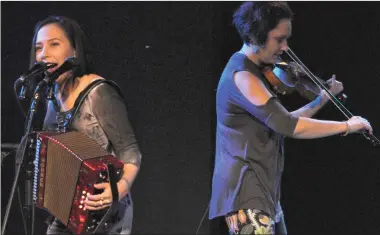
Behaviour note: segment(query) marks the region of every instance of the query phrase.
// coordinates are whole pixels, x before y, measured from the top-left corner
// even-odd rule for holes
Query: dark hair
[[[268,33],[276,27],[281,19],[292,19],[294,14],[286,2],[245,2],[236,10],[233,16],[233,22],[244,43],[248,44],[248,45],[256,43],[259,45],[264,45],[267,39]]]
[[[89,50],[86,37],[83,31],[80,27],[77,22],[73,20],[63,16],[49,16],[49,17],[37,23],[34,30],[34,35],[32,41],[32,45],[30,55],[30,68],[35,64],[36,60],[36,52],[35,47],[38,31],[44,26],[50,24],[57,24],[65,33],[71,45],[75,50],[76,54],[79,64],[79,68],[73,71],[73,77],[81,76],[91,73],[92,71],[90,63],[90,59]]]

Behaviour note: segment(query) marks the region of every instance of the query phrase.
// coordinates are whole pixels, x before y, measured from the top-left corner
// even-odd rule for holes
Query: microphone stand
[[[4,218],[2,230],[2,235],[4,235],[8,220],[13,199],[18,184],[22,166],[25,168],[25,202],[24,209],[26,212],[26,218],[25,218],[27,230],[25,235],[33,235],[34,231],[34,206],[32,202],[33,188],[33,173],[34,161],[33,154],[35,153],[36,131],[42,130],[43,121],[46,114],[46,108],[42,116],[37,117],[37,112],[44,103],[46,94],[49,87],[53,82],[49,76],[45,76],[45,78],[39,82],[34,92],[29,110],[25,129],[25,133],[22,138],[16,154],[16,169],[15,176],[7,206]],[[25,155],[27,156],[25,160]]]

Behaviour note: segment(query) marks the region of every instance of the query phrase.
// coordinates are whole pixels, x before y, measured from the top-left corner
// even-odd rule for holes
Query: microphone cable
[[[201,220],[200,221],[200,222],[196,231],[195,234],[198,235],[199,231],[200,228],[206,216],[208,211],[209,211],[210,203],[208,203],[208,205]]]

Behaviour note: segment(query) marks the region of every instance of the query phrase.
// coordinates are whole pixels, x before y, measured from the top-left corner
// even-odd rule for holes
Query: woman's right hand
[[[369,122],[365,119],[359,116],[354,116],[347,121],[346,122],[348,129],[346,132],[346,134],[359,132],[362,133],[368,131],[369,135],[373,133],[373,130]]]

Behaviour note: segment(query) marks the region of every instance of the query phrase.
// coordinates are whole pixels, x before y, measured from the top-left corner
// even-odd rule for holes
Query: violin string
[[[341,103],[322,83],[317,80],[315,76],[302,62],[289,47],[287,52],[286,50],[286,52],[291,58],[303,71],[320,89],[324,89],[327,93],[329,98],[334,104],[342,113],[347,119],[351,118],[353,116],[349,110],[344,107]]]
[[[332,102],[341,112],[347,119],[349,119],[354,116],[325,86],[319,81],[316,77],[303,63],[295,54],[289,47],[288,50],[289,51],[285,51],[288,55],[303,71],[315,84],[317,86],[321,89],[324,89],[328,95],[328,97]],[[361,134],[375,146],[379,146],[380,144],[380,140],[378,140],[373,134],[369,134],[363,133]],[[240,50],[244,55],[248,57],[244,50]]]
[[[305,66],[301,60],[297,57],[293,51],[289,48],[286,52],[291,58],[303,71],[305,73],[310,77],[311,77],[312,81],[321,89],[322,89],[326,90],[329,94],[329,95],[333,96],[329,91],[327,87],[326,87],[316,79],[314,74]]]
[[[321,83],[317,80],[315,76],[303,63],[295,54],[290,48],[287,49],[291,52],[286,51],[286,52],[291,58],[309,77],[319,88],[323,87],[324,89],[328,94],[330,99],[333,103],[343,114],[348,119],[349,119],[354,116],[334,95],[332,95],[330,91]],[[360,133],[375,146],[379,146],[380,145],[380,141],[377,137],[372,134],[366,133]]]

